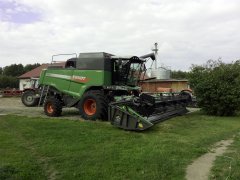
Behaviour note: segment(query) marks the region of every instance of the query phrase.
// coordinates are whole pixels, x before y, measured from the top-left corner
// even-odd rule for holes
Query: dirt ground
[[[227,140],[223,140],[215,144],[213,149],[210,150],[210,152],[205,154],[193,161],[194,162],[187,167],[186,178],[188,180],[207,180],[209,179],[210,171],[212,167],[217,156],[220,156],[227,150],[228,146],[232,144],[233,143],[233,139],[229,139]]]
[[[43,117],[47,118],[47,117],[44,113],[43,107],[27,107],[23,105],[21,101],[21,97],[12,97],[8,98],[4,97],[0,97],[0,115],[5,114],[10,114],[27,116],[32,117]],[[78,109],[74,108],[63,108],[62,116],[57,118],[71,119],[76,120],[82,120],[79,114],[79,113]],[[199,110],[199,108],[188,108],[189,111],[192,112]]]
[[[6,98],[0,97],[0,115],[3,114],[7,114],[22,115],[32,117],[47,117],[44,113],[43,107],[27,107],[22,104],[21,99],[20,97],[16,97]],[[64,118],[76,120],[78,119],[80,120],[81,118],[79,114],[78,109],[74,108],[63,108],[63,112],[61,118]]]

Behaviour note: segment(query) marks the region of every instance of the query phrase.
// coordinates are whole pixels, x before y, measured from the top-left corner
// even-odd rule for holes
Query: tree
[[[9,66],[6,66],[3,71],[3,75],[16,77],[22,75],[24,72],[24,68],[22,64],[13,64]]]
[[[183,71],[180,70],[176,71],[172,71],[172,78],[177,79],[187,79],[189,74],[190,73]]]
[[[0,88],[18,88],[19,86],[19,82],[17,78],[17,77],[8,76],[2,75],[0,75]]]
[[[4,68],[0,67],[0,75],[4,74],[3,73],[3,69]]]
[[[235,114],[240,108],[240,62],[238,61],[230,64],[226,64],[220,61],[215,61],[209,60],[205,65],[201,66],[193,66],[189,75],[190,84],[194,91],[198,101],[199,106],[208,114],[212,115],[225,116],[230,116]]]
[[[40,64],[38,63],[34,63],[36,64],[28,64],[25,66],[24,67],[24,73],[25,73],[32,70],[33,69],[34,69],[40,66]]]

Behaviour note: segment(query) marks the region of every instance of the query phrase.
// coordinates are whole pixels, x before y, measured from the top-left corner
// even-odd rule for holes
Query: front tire
[[[107,99],[104,95],[104,93],[99,90],[90,90],[83,95],[82,98],[79,103],[79,111],[81,115],[84,119],[94,120],[99,119],[106,120],[107,118],[107,113],[108,103]]]
[[[30,90],[25,91],[22,95],[21,100],[24,105],[28,107],[33,107],[37,105],[39,101],[39,98],[35,98],[35,96],[34,98],[35,94],[33,90],[28,91]]]
[[[44,103],[44,111],[47,116],[53,117],[57,117],[61,115],[62,111],[62,104],[60,100],[54,97],[49,97],[49,99],[48,97]]]

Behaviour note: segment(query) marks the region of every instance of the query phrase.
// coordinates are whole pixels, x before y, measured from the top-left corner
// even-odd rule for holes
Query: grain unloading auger
[[[40,97],[39,104],[43,103],[45,114],[49,116],[60,116],[63,107],[74,107],[78,108],[81,116],[85,119],[95,120],[98,119],[108,119],[113,125],[126,130],[145,130],[162,121],[187,112],[186,107],[191,100],[191,94],[187,92],[177,93],[162,93],[156,94],[142,93],[138,85],[141,75],[145,74],[146,69],[145,64],[147,59],[156,60],[153,53],[139,57],[135,56],[115,56],[111,54],[100,52],[102,53],[80,53],[79,57],[68,59],[64,67],[49,66],[49,68],[42,71],[39,81],[40,87],[40,93],[38,97]]]

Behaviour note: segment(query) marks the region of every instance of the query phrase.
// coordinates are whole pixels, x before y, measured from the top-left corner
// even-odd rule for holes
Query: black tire
[[[193,102],[192,101],[192,93],[188,91],[184,90],[183,89],[180,93],[180,95],[183,95],[187,97],[188,104],[189,103]]]
[[[87,91],[82,97],[78,105],[79,111],[81,116],[85,119],[94,120],[98,119],[107,120],[108,102],[107,98],[103,95],[105,94],[99,90],[89,90],[91,91]],[[87,111],[85,106],[88,101],[96,102],[95,103],[95,107],[91,114]]]
[[[60,100],[54,97],[48,97],[44,103],[44,111],[47,116],[53,117],[57,117],[61,115],[62,111],[62,104]]]
[[[25,91],[22,95],[21,100],[24,105],[28,107],[33,107],[37,105],[39,101],[39,98],[34,98],[35,94],[35,92],[31,90],[29,90]]]

